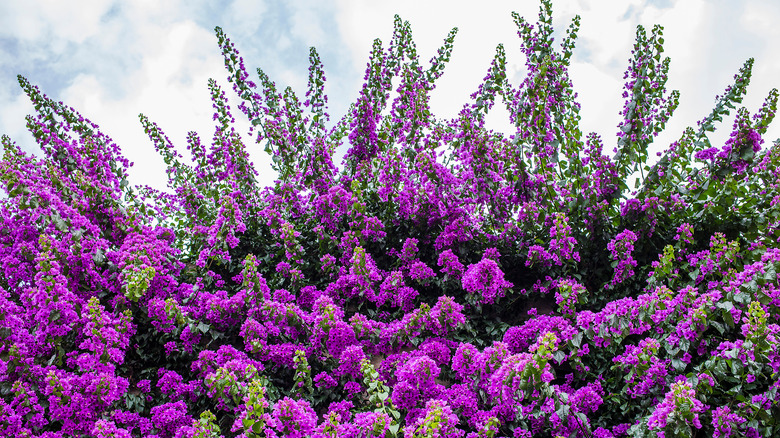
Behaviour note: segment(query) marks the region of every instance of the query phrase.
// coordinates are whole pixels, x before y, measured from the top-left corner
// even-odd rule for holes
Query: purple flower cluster
[[[440,438],[451,437],[455,437],[459,438],[464,436],[465,432],[457,427],[459,420],[447,403],[440,400],[433,399],[426,403],[424,414],[417,419],[417,421],[411,424],[404,429],[404,438],[423,437]]]
[[[587,303],[587,290],[584,286],[571,279],[562,279],[555,282],[556,287],[555,297],[556,303],[559,307],[559,309],[562,314],[572,316],[576,314],[576,305],[582,303]]]
[[[577,243],[575,239],[571,236],[572,230],[569,224],[569,219],[563,213],[557,213],[554,219],[554,226],[550,228],[550,242],[548,250],[552,257],[553,263],[559,266],[565,262],[571,260],[578,262],[580,261],[580,254],[573,249]]]
[[[663,431],[672,423],[684,424],[700,429],[702,426],[700,419],[700,414],[704,411],[705,407],[703,403],[697,399],[695,391],[691,384],[683,380],[673,383],[661,402],[655,408],[652,413],[648,418],[647,423],[648,427],[652,430]]]
[[[480,298],[477,300],[484,303],[492,304],[505,295],[507,290],[513,287],[512,283],[505,280],[504,274],[494,259],[484,258],[479,262],[468,266],[462,278],[462,283],[463,289],[469,294]]]
[[[614,273],[611,285],[619,284],[634,275],[634,269],[637,265],[637,261],[633,259],[632,254],[637,237],[636,233],[626,229],[620,233],[607,244],[607,249],[609,249],[614,266]]]
[[[734,436],[739,436],[738,432],[741,425],[748,421],[736,413],[732,413],[730,408],[727,406],[716,407],[712,412],[712,424],[715,430],[713,436],[717,438],[728,438]]]
[[[639,342],[638,346],[627,346],[624,354],[614,357],[613,361],[622,372],[629,376],[626,382],[627,386],[627,394],[633,398],[644,396],[665,383],[665,379],[668,373],[668,361],[661,360],[658,356],[660,345],[656,339],[652,338],[645,338]]]
[[[459,280],[464,271],[464,267],[455,254],[449,249],[441,252],[437,263],[440,268],[442,273]]]

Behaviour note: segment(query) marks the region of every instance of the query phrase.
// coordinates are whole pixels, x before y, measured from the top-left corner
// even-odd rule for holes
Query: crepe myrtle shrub
[[[454,28],[430,62],[420,61],[409,24],[396,17],[389,46],[375,40],[357,100],[341,119],[330,121],[323,66],[317,51],[311,50],[308,88],[302,93],[278,87],[261,69],[250,76],[235,46],[221,29],[215,29],[232,91],[210,80],[215,126],[209,138],[190,132],[186,159],[154,122],[141,115],[141,125],[167,165],[168,191],[130,185],[122,151],[99,127],[65,104],[50,99],[24,77],[18,80],[36,109],[26,123],[42,151],[32,155],[2,136],[0,227],[0,431],[3,436],[194,437],[464,437],[775,436],[778,432],[780,213],[780,143],[762,139],[777,109],[776,89],[754,114],[739,106],[750,80],[753,60],[748,60],[716,101],[714,109],[651,160],[650,146],[676,109],[679,93],[666,90],[670,60],[664,57],[662,28],[638,28],[625,75],[624,102],[615,138],[579,131],[579,107],[568,70],[580,21],[576,16],[563,34],[553,31],[551,3],[543,0],[536,24],[514,14],[528,73],[518,85],[508,80],[505,49],[500,44],[483,80],[455,118],[441,119],[431,113],[428,99],[453,50]],[[279,177],[272,186],[260,187],[244,140],[264,146]],[[485,128],[485,116],[497,103],[505,105],[516,131],[508,136]],[[708,136],[724,118],[734,115],[732,132],[724,144],[712,144]],[[236,115],[251,121],[247,136],[234,130]],[[332,159],[339,147],[347,152],[339,165]]]

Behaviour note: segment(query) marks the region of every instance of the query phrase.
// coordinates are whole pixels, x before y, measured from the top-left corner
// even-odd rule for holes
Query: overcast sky
[[[260,66],[280,87],[291,86],[301,95],[305,92],[308,69],[308,47],[316,46],[325,67],[331,115],[336,120],[357,97],[373,39],[390,42],[394,13],[410,22],[421,59],[429,60],[452,27],[459,27],[453,57],[431,98],[433,113],[440,117],[453,117],[484,77],[498,43],[505,43],[512,82],[520,84],[524,63],[511,14],[514,10],[534,23],[540,6],[536,0],[494,1],[323,1],[236,0],[229,2],[158,0],[113,1],[95,0],[0,1],[0,133],[8,134],[26,150],[38,150],[25,128],[24,116],[33,110],[15,79],[20,73],[54,99],[64,101],[97,124],[118,143],[135,166],[131,170],[131,182],[163,188],[165,179],[162,162],[137,121],[140,112],[154,120],[183,152],[187,131],[195,130],[205,139],[211,138],[214,129],[206,80],[213,77],[229,89],[213,27],[221,26],[238,47],[250,73]],[[553,2],[555,27],[562,32],[576,13],[583,18],[570,72],[582,109],[582,131],[600,133],[611,151],[622,105],[621,87],[638,23],[650,30],[655,23],[664,26],[666,55],[672,58],[668,86],[681,92],[680,105],[665,133],[655,141],[660,148],[677,139],[685,128],[705,116],[747,58],[755,58],[753,77],[744,105],[754,114],[772,87],[780,87],[780,1],[772,0],[560,0]],[[261,146],[254,144],[250,153],[266,184],[274,179]],[[494,129],[507,128],[506,114],[498,110],[487,119]],[[731,130],[732,118],[725,121],[712,139],[722,141]],[[776,121],[767,136],[767,144],[780,136],[780,121]]]

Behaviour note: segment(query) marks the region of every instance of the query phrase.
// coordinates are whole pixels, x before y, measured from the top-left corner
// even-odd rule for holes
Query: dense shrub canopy
[[[775,114],[779,92],[773,90],[755,114],[738,107],[749,83],[753,61],[749,59],[707,115],[650,163],[648,148],[678,105],[679,92],[665,90],[670,59],[663,57],[662,28],[639,28],[626,72],[622,116],[614,141],[579,131],[579,107],[567,71],[580,22],[575,17],[561,44],[554,44],[550,1],[543,0],[537,24],[514,14],[528,73],[521,85],[507,82],[504,48],[500,45],[483,81],[455,118],[443,121],[429,112],[428,97],[451,55],[456,29],[429,63],[419,60],[408,23],[397,17],[390,45],[375,40],[361,92],[347,114],[330,128],[323,67],[313,48],[307,93],[280,91],[261,69],[251,78],[232,41],[217,27],[216,32],[239,110],[252,123],[249,137],[271,154],[279,179],[272,187],[260,187],[222,86],[210,80],[215,126],[211,140],[189,133],[186,160],[158,126],[141,114],[141,124],[168,167],[169,192],[128,184],[128,162],[110,138],[72,108],[52,100],[24,78],[19,81],[37,110],[26,122],[44,154],[28,155],[4,135],[0,177],[7,196],[0,200],[0,429],[2,436],[195,437],[523,437],[702,436],[772,436],[778,433],[780,210],[780,141],[767,146],[762,137]],[[504,104],[517,131],[509,137],[485,128],[485,115],[496,105]],[[712,145],[707,136],[730,111],[737,112],[731,135],[723,145]],[[331,159],[339,146],[348,149],[340,167]]]

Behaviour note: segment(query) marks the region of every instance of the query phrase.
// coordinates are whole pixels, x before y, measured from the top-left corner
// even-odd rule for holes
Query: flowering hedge
[[[663,57],[662,29],[639,29],[625,76],[624,105],[613,152],[605,155],[602,137],[579,131],[579,106],[567,71],[580,22],[576,16],[559,46],[554,44],[550,1],[543,0],[537,24],[514,14],[528,73],[517,88],[507,80],[504,49],[500,45],[483,81],[456,117],[445,121],[430,114],[428,97],[451,54],[455,29],[429,64],[419,60],[408,23],[397,18],[390,45],[375,40],[359,97],[342,119],[330,124],[322,63],[313,48],[306,95],[279,89],[260,69],[255,83],[230,39],[215,29],[240,112],[252,122],[249,137],[266,148],[280,177],[272,187],[260,187],[222,87],[209,81],[216,125],[210,141],[190,132],[185,159],[156,124],[141,115],[141,124],[168,167],[168,192],[128,184],[128,162],[98,126],[19,77],[37,112],[26,121],[43,152],[41,158],[25,153],[4,135],[0,176],[7,196],[0,200],[0,412],[0,435],[23,437],[467,437],[772,436],[778,433],[780,210],[780,142],[767,146],[762,137],[776,112],[777,89],[754,115],[740,107],[727,143],[712,146],[707,134],[740,103],[750,79],[752,59],[745,63],[712,111],[649,164],[648,148],[677,107],[679,93],[665,90],[670,59]],[[485,128],[485,114],[503,101],[517,130],[509,137]],[[349,148],[340,167],[331,159],[338,147]]]

